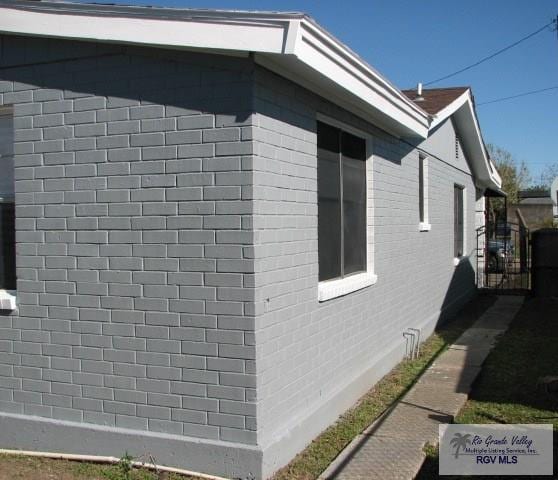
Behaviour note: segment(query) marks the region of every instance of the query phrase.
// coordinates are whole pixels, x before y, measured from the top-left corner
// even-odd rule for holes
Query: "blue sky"
[[[178,7],[298,11],[306,12],[378,70],[400,88],[414,87],[420,80],[424,83],[457,70],[529,34],[557,17],[558,7],[556,0],[468,0],[459,2],[446,0],[372,0],[364,1],[302,0],[111,0],[115,3],[160,5]],[[517,159],[527,162],[535,181],[546,164],[558,163],[558,150],[555,145],[558,135],[558,89],[510,101],[477,107],[485,141],[509,150]],[[433,86],[437,87],[471,85],[478,104],[501,97],[558,85],[558,35],[549,29],[478,67]]]

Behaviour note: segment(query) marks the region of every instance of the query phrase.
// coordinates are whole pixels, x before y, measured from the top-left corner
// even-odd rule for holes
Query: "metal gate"
[[[479,288],[495,290],[501,293],[524,293],[531,288],[531,246],[529,230],[522,224],[509,223],[488,223],[477,230],[477,284]]]

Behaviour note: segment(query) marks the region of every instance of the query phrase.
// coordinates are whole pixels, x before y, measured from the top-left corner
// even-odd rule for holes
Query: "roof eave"
[[[433,120],[430,128],[433,129],[450,117],[453,117],[457,125],[460,135],[460,139],[469,155],[477,182],[477,186],[484,188],[490,188],[500,190],[502,185],[501,178],[487,153],[476,113],[472,96],[470,89],[467,89],[463,94],[433,116]]]
[[[398,135],[426,138],[430,119],[428,114],[417,106],[347,47],[304,14],[249,12],[181,10],[43,2],[25,2],[21,0],[5,0],[0,7],[0,33],[168,48],[248,54],[254,52],[258,62],[270,68],[277,67],[280,73],[321,94],[326,94],[335,102],[359,115],[368,117]]]

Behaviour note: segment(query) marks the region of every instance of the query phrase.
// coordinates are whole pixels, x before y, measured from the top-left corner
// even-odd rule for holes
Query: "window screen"
[[[463,198],[463,187],[454,184],[454,257],[461,257],[464,253],[464,221]]]
[[[0,289],[13,290],[16,288],[15,251],[15,210],[14,197],[15,193],[14,188],[14,154],[13,150],[14,140],[14,136],[13,115],[0,111],[0,223]]]
[[[349,274],[366,270],[366,144],[365,140],[324,123],[318,121],[318,237],[319,259],[319,280],[325,280],[343,277]]]

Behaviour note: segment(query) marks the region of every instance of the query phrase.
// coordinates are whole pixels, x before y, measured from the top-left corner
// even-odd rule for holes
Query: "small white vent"
[[[459,159],[460,143],[460,139],[458,135],[456,135],[455,138],[455,158],[458,159]]]

